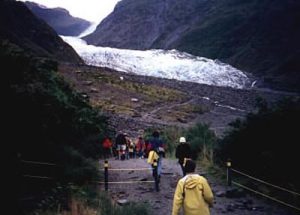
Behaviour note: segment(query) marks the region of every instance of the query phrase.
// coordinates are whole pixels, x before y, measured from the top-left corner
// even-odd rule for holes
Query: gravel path
[[[109,168],[116,169],[129,169],[124,171],[109,171],[109,181],[139,181],[139,183],[113,184],[109,184],[109,192],[116,203],[123,204],[127,202],[141,202],[148,203],[150,206],[151,214],[160,214],[167,215],[171,214],[173,197],[177,182],[181,177],[181,170],[179,165],[176,160],[165,158],[163,161],[160,188],[159,192],[155,191],[153,182],[151,183],[144,181],[153,181],[151,170],[132,170],[136,169],[150,168],[145,159],[131,159],[122,161],[111,158],[109,161]],[[225,194],[228,188],[223,182],[218,182],[218,180],[207,175],[206,177],[210,184],[215,195],[215,204],[213,208],[211,208],[211,214],[214,215],[228,214],[233,215],[292,215],[299,214],[294,211],[259,197],[243,192],[243,196],[237,196],[229,198]],[[103,167],[104,160],[100,160],[101,167]],[[197,172],[201,174],[201,168],[197,168]],[[104,184],[99,188],[104,190]]]

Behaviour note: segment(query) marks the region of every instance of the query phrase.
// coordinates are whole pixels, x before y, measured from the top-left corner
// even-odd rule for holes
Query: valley
[[[13,159],[17,165],[10,168],[17,173],[17,204],[18,214],[82,214],[78,206],[74,212],[70,201],[77,197],[82,198],[81,207],[89,206],[87,214],[116,214],[102,211],[122,198],[135,202],[147,202],[153,207],[152,214],[169,214],[175,185],[181,175],[173,155],[178,138],[185,135],[192,148],[191,158],[199,161],[197,171],[208,178],[215,193],[216,201],[212,214],[258,214],[293,215],[273,202],[263,201],[243,190],[243,196],[233,197],[231,191],[227,192],[223,164],[231,158],[234,167],[253,176],[293,191],[291,196],[277,193],[281,199],[299,207],[299,177],[296,171],[300,162],[297,149],[298,129],[295,125],[300,121],[299,84],[300,17],[299,13],[300,3],[292,0],[233,1],[165,0],[141,1],[123,0],[116,4],[115,9],[98,24],[72,15],[68,8],[47,8],[41,5],[12,0],[0,1],[0,44],[1,66],[8,77],[8,120],[4,125],[9,128],[10,144],[14,146]],[[97,203],[103,193],[97,182],[104,178],[101,170],[106,150],[102,144],[106,137],[114,138],[116,133],[123,132],[134,139],[145,130],[144,136],[147,141],[150,133],[153,129],[163,131],[167,154],[164,160],[160,197],[152,188],[124,186],[111,191],[109,201]],[[116,168],[149,166],[145,159],[130,159],[122,162],[112,157],[108,161]],[[131,170],[124,174],[111,174],[111,179],[129,180],[134,179],[143,181],[152,174],[143,175]],[[277,194],[264,186],[258,187],[255,181],[252,186],[268,193]],[[126,207],[116,207],[122,210],[119,214],[136,214],[135,212],[125,213]],[[35,164],[55,166],[54,171]],[[102,2],[98,1],[94,8],[102,8]],[[240,178],[247,186],[249,181]],[[72,5],[80,6],[76,0]],[[234,131],[229,132],[234,123]],[[180,128],[193,128],[186,131]],[[85,0],[84,6],[90,6]]]
[[[228,87],[220,87],[175,80],[145,76],[141,76],[112,70],[111,69],[85,65],[77,66],[69,64],[60,64],[59,71],[68,82],[89,101],[92,106],[100,110],[110,117],[111,124],[118,131],[125,131],[133,135],[137,135],[138,130],[151,127],[172,126],[186,127],[194,125],[198,122],[208,124],[215,133],[220,137],[229,128],[228,124],[238,118],[243,118],[249,113],[256,110],[256,102],[258,98],[264,99],[269,103],[273,103],[288,96],[293,94],[269,90],[251,89],[236,89]]]

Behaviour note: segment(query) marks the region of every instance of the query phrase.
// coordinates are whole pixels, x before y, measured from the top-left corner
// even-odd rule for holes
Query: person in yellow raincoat
[[[159,157],[158,153],[154,150],[151,150],[148,155],[147,162],[148,163],[151,165],[153,165],[155,160],[156,160],[157,163],[159,158]]]
[[[190,160],[187,160],[185,166],[186,175],[178,181],[176,189],[174,196],[173,203],[172,215],[178,215],[182,206],[185,215],[210,215],[210,207],[212,207],[214,198],[213,193],[207,181],[204,177],[194,173],[196,165],[194,161]]]

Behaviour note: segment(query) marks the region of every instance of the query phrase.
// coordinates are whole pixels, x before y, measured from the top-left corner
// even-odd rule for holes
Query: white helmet
[[[186,141],[185,137],[180,137],[179,142],[182,143],[186,143]]]

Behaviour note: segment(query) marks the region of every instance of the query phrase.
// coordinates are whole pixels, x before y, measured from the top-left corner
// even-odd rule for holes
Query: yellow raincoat
[[[159,158],[159,155],[153,150],[151,150],[148,155],[148,157],[147,162],[152,165],[153,165],[155,159],[157,162]]]
[[[210,215],[209,207],[213,205],[213,194],[211,189],[206,179],[198,174],[188,174],[178,181],[176,189],[174,196],[173,205],[172,215],[178,215],[180,211],[181,207],[183,207],[184,215]],[[182,195],[184,191],[184,196]]]

